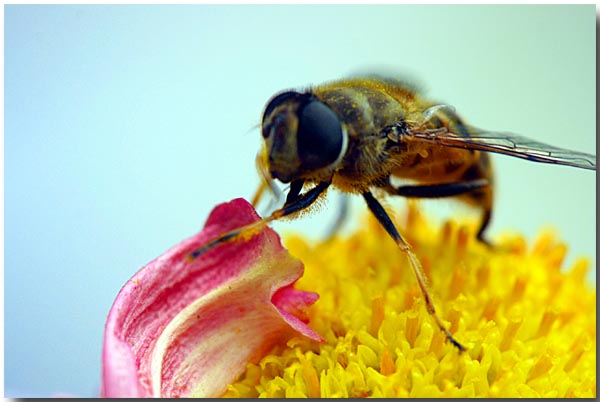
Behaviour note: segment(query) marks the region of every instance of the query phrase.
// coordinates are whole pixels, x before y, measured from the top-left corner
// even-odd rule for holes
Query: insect
[[[461,351],[465,349],[446,328],[437,314],[428,290],[421,264],[409,245],[398,231],[384,208],[373,194],[373,190],[391,195],[420,198],[455,197],[480,209],[481,215],[477,238],[487,243],[484,236],[493,212],[493,173],[489,153],[499,153],[538,162],[563,165],[596,171],[595,155],[558,148],[517,135],[485,131],[466,125],[452,107],[424,99],[409,85],[394,79],[371,77],[341,80],[301,91],[284,91],[271,98],[264,109],[261,126],[263,147],[257,158],[258,169],[263,179],[258,195],[266,188],[274,192],[273,180],[290,183],[284,206],[259,221],[224,234],[192,253],[190,257],[195,258],[219,245],[259,231],[268,223],[307,209],[332,186],[343,192],[362,196],[370,210],[409,260],[429,312],[449,341]],[[417,184],[393,186],[391,178],[409,179]]]

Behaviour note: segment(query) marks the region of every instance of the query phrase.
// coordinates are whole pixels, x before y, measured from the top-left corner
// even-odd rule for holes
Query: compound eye
[[[338,116],[333,110],[323,103],[316,100],[308,102],[300,111],[297,134],[298,153],[303,167],[310,169],[316,169],[324,167],[334,162],[338,157],[342,149],[343,137],[343,133],[342,124]]]
[[[273,113],[274,109],[284,103],[293,99],[298,99],[301,95],[300,93],[293,91],[287,91],[276,95],[268,102],[263,113],[262,121],[263,129],[262,134],[264,138],[268,138],[270,131],[270,127],[265,126],[265,120]]]

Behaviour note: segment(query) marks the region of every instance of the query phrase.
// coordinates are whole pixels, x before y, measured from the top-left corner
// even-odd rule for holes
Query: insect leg
[[[262,196],[267,186],[265,182],[261,180],[259,186],[253,196],[251,202],[252,205],[255,209]]]
[[[330,186],[330,182],[321,182],[316,186],[311,189],[298,197],[294,197],[291,202],[287,203],[280,209],[273,212],[270,217],[265,219],[275,220],[294,213],[306,208],[316,201],[321,194]]]
[[[362,194],[369,208],[388,233],[393,239],[401,250],[407,255],[412,269],[416,277],[419,286],[425,300],[428,312],[431,314],[439,328],[445,335],[448,340],[461,351],[467,350],[458,342],[444,325],[437,314],[432,300],[429,294],[425,277],[421,264],[416,255],[412,252],[411,248],[405,240],[400,235],[384,208],[370,192],[366,192]]]
[[[264,164],[262,161],[262,152],[258,152],[255,159],[255,164],[260,180],[260,184],[253,197],[251,203],[255,209],[262,196],[264,191],[269,185],[269,180],[267,171],[264,168]]]
[[[337,210],[336,216],[334,221],[328,229],[324,239],[326,241],[333,237],[339,230],[345,221],[348,215],[349,207],[349,195],[346,193],[341,193],[340,195],[339,206]]]
[[[273,205],[280,205],[283,196],[281,191],[274,182],[265,166],[264,159],[262,152],[259,152],[255,159],[256,168],[260,178],[260,184],[253,197],[251,203],[255,209],[266,189],[268,189],[272,197],[267,208],[267,212],[273,209]]]
[[[492,244],[489,240],[484,237],[484,233],[490,222],[491,221],[492,211],[490,207],[484,207],[482,222],[481,221],[480,227],[477,233],[476,238],[481,242],[488,246],[492,246]]]
[[[299,197],[304,184],[304,179],[299,179],[291,182],[289,191],[286,200],[285,205],[288,205],[292,203],[297,201]]]
[[[488,179],[477,179],[475,180],[439,184],[417,185],[411,185],[403,186],[393,189],[393,194],[405,197],[430,198],[435,198],[448,197],[460,195],[488,186],[489,184]]]
[[[293,201],[283,206],[282,208],[275,211],[269,216],[245,226],[232,230],[221,235],[200,248],[189,254],[189,259],[194,259],[218,246],[235,240],[241,237],[251,237],[260,232],[268,223],[299,211],[311,205],[327,188],[331,184],[328,182],[321,182],[316,186],[300,196],[294,197]]]
[[[436,198],[466,195],[472,200],[470,201],[480,206],[483,210],[483,215],[476,237],[481,242],[491,247],[491,243],[483,236],[490,222],[492,215],[492,210],[491,195],[485,192],[490,190],[490,183],[488,179],[484,178],[474,179],[451,183],[427,185],[411,185],[395,188],[387,185],[386,190],[391,194],[407,197],[424,198]],[[485,190],[477,192],[482,189]]]

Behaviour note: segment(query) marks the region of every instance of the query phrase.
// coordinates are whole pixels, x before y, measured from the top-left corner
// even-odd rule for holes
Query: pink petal
[[[268,228],[247,241],[234,242],[215,248],[193,261],[187,261],[187,255],[219,234],[258,220],[258,216],[251,206],[241,198],[214,208],[203,231],[177,245],[136,273],[120,291],[109,314],[106,325],[103,351],[102,396],[107,397],[141,397],[218,396],[242,372],[249,361],[258,359],[268,351],[279,338],[290,335],[290,328],[317,341],[322,341],[321,337],[305,324],[301,310],[315,301],[319,295],[294,289],[292,284],[303,274],[303,265],[283,248],[276,233]]]

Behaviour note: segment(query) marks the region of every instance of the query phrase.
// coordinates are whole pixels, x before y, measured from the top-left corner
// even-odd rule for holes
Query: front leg
[[[304,179],[299,179],[291,182],[289,191],[284,205],[288,205],[298,200],[299,196],[304,184]]]
[[[308,207],[314,203],[319,197],[329,186],[331,182],[322,182],[305,193],[301,195],[297,195],[302,188],[303,182],[294,181],[291,185],[290,192],[288,195],[285,205],[280,209],[272,213],[271,216],[265,219],[275,220],[299,211]],[[294,195],[292,191],[297,194]]]
[[[329,186],[331,182],[322,182],[302,195],[298,195],[296,191],[300,192],[299,188],[303,187],[299,183],[293,182],[291,191],[294,190],[295,195],[287,197],[291,199],[281,208],[275,211],[269,216],[253,223],[233,230],[225,233],[198,249],[189,254],[189,258],[193,260],[205,253],[218,246],[235,240],[241,237],[253,236],[258,233],[269,223],[273,221],[289,215],[304,209],[312,205]]]

